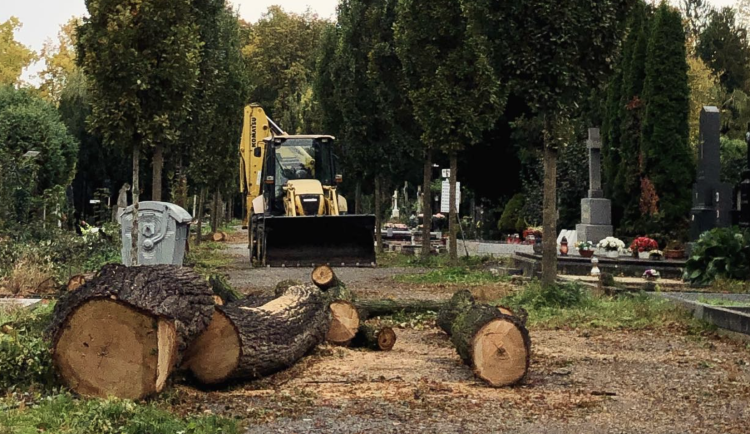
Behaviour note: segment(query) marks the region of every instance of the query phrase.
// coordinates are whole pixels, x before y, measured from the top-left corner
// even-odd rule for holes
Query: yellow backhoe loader
[[[342,182],[342,175],[337,171],[336,158],[333,152],[334,137],[326,135],[288,135],[272,121],[258,104],[245,107],[240,152],[240,190],[246,194],[247,212],[242,226],[248,229],[251,262],[258,266],[309,266],[315,264],[328,264],[340,266],[375,266],[374,232],[375,220],[374,215],[349,215],[346,199],[337,192],[337,185]]]

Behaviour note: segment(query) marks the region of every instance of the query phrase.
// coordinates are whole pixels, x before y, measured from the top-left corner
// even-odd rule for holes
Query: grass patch
[[[736,293],[734,294],[750,293],[750,281],[746,281],[722,278],[719,278],[714,281],[706,288],[703,288],[709,292],[722,293]]]
[[[233,260],[232,257],[223,251],[224,244],[210,241],[204,241],[198,246],[191,245],[191,250],[186,256],[184,265],[193,267],[195,271],[204,276],[215,274],[221,269],[225,268],[231,264]]]
[[[715,297],[711,298],[712,297],[700,297],[697,301],[700,303],[706,304],[714,306],[741,306],[746,307],[750,306],[750,301],[742,301],[732,300]]]
[[[452,266],[449,255],[445,253],[431,255],[425,259],[420,256],[410,255],[394,252],[380,252],[376,255],[378,267],[407,267],[430,268],[442,268]],[[459,255],[458,265],[468,267],[491,266],[501,266],[507,262],[508,258],[500,258],[489,256],[465,256]]]
[[[537,282],[532,282],[519,292],[502,299],[500,303],[515,307],[523,307],[529,312],[528,324],[533,327],[550,328],[590,328],[613,329],[650,329],[678,325],[687,326],[690,331],[699,332],[712,329],[709,324],[693,319],[689,313],[667,301],[650,296],[644,293],[626,294],[615,297],[594,297],[588,289],[577,283],[569,283],[546,287]]]
[[[508,277],[495,275],[488,270],[476,269],[458,266],[459,267],[449,267],[432,270],[422,274],[414,274],[398,275],[393,278],[397,281],[404,283],[427,284],[451,284],[478,285],[506,281]]]
[[[181,418],[159,407],[155,403],[137,404],[131,401],[115,399],[100,400],[96,399],[86,400],[74,398],[68,394],[60,394],[39,399],[30,405],[4,402],[0,402],[0,434],[20,434],[46,432],[64,434],[113,433],[132,434],[172,434],[179,433],[188,434],[239,433],[240,427],[236,421],[211,415]]]

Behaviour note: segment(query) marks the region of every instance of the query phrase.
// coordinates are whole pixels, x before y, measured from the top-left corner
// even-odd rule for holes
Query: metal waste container
[[[150,265],[163,264],[182,265],[189,231],[189,225],[193,217],[184,209],[174,204],[164,202],[146,201],[139,203],[138,224],[138,265]],[[122,241],[122,248],[121,252],[123,264],[127,266],[131,266],[131,240],[133,217],[133,205],[122,210],[118,215],[118,221],[121,225]]]

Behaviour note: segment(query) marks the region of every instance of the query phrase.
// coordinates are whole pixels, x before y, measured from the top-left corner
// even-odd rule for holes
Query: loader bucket
[[[375,220],[374,215],[344,215],[340,216],[299,216],[295,217],[279,216],[265,216],[265,266],[310,266],[314,264],[329,264],[335,266],[371,266],[375,264],[374,232]]]

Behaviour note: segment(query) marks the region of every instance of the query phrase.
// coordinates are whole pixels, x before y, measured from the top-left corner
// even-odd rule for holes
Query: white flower
[[[609,251],[616,251],[621,252],[625,250],[625,246],[624,242],[614,237],[607,237],[601,241],[597,244],[597,248]]]

